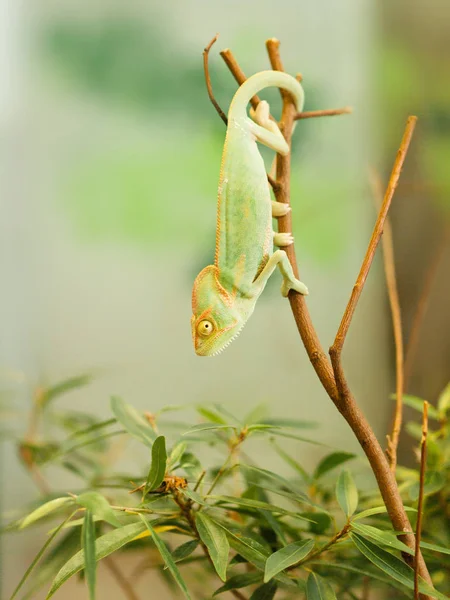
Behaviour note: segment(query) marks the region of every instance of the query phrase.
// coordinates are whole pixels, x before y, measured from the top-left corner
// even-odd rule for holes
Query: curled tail
[[[229,109],[229,118],[241,118],[247,116],[246,108],[251,98],[261,90],[268,87],[277,87],[288,91],[293,97],[295,101],[297,110],[301,112],[304,102],[304,92],[302,86],[295,78],[288,74],[280,71],[269,70],[258,73],[252,76],[243,83],[236,92]]]

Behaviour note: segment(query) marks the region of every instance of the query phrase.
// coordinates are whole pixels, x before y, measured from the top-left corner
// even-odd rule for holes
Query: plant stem
[[[403,409],[404,375],[404,358],[402,324],[400,305],[397,283],[392,229],[389,218],[386,218],[384,226],[384,234],[382,240],[384,267],[392,318],[395,347],[396,373],[396,402],[391,435],[387,435],[388,443],[386,453],[388,457],[391,469],[395,474],[397,462],[397,452],[402,423]],[[371,181],[374,199],[378,211],[382,203],[383,193],[381,179],[378,173],[371,171]]]
[[[426,465],[427,445],[428,423],[428,402],[425,400],[423,408],[422,434],[421,443],[421,452],[420,471],[419,488],[418,511],[416,527],[415,550],[414,573],[414,600],[419,600],[419,566],[417,558],[418,558],[420,550],[420,544],[423,516],[424,488]]]

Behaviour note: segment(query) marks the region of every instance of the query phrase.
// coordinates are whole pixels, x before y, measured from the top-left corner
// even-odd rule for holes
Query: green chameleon
[[[298,81],[286,73],[275,71],[263,71],[252,76],[238,89],[230,106],[219,180],[215,259],[214,264],[204,268],[195,279],[192,295],[192,314],[191,323],[193,339],[196,355],[209,356],[219,353],[235,339],[253,312],[256,302],[277,265],[283,277],[281,292],[286,297],[291,289],[303,294],[309,293],[307,287],[295,278],[286,251],[279,249],[273,252],[273,245],[283,248],[293,243],[292,233],[277,233],[273,231],[272,218],[286,215],[290,208],[284,203],[272,202],[264,162],[256,143],[260,142],[282,155],[288,155],[289,147],[275,122],[270,119],[269,104],[262,100],[255,110],[250,110],[251,120],[247,115],[247,106],[251,98],[263,88],[274,86],[287,90],[294,97],[298,111],[302,110],[304,99],[303,89]]]

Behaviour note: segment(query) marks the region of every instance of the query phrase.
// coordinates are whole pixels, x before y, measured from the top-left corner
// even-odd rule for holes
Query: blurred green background
[[[101,2],[43,0],[28,6],[14,0],[0,0],[0,124],[2,135],[1,187],[2,213],[2,322],[1,357],[3,394],[17,409],[16,426],[20,431],[35,387],[93,369],[98,375],[93,385],[68,397],[67,404],[102,414],[107,412],[109,396],[114,392],[141,409],[155,410],[167,404],[218,401],[238,411],[265,401],[277,415],[320,421],[317,438],[341,449],[358,450],[354,440],[317,381],[299,339],[287,304],[279,294],[279,281],[275,275],[241,337],[219,359],[200,359],[193,353],[190,328],[190,294],[194,277],[213,258],[217,181],[225,129],[206,96],[201,51],[217,31],[221,37],[211,53],[210,68],[216,96],[225,110],[237,86],[217,52],[230,46],[247,75],[269,67],[263,42],[270,37],[279,37],[286,71],[303,73],[307,110],[353,105],[353,115],[301,121],[296,130],[293,151],[292,198],[295,234],[302,278],[310,287],[309,307],[325,348],[331,343],[360,265],[375,216],[367,172],[374,165],[386,182],[408,114],[418,114],[419,123],[392,211],[405,338],[429,267],[440,247],[448,224],[450,181],[450,89],[449,66],[450,7],[447,2],[354,0],[213,2]],[[390,423],[394,370],[392,335],[381,261],[378,256],[358,308],[344,354],[352,389],[381,439]],[[449,248],[441,259],[408,390],[432,401],[450,379]],[[20,466],[13,449],[5,439],[3,457],[3,508],[7,510],[36,492]],[[3,547],[2,575],[8,592],[37,551],[36,539],[22,534]],[[303,447],[301,459],[305,464],[317,462],[317,448]],[[275,92],[264,95],[278,115],[280,98]],[[406,436],[402,446],[404,461],[410,460],[410,444]],[[103,588],[103,597],[120,598],[120,591]],[[76,597],[69,584],[56,598]]]

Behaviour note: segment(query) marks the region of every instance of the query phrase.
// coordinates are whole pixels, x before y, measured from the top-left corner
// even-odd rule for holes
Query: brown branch
[[[407,387],[411,375],[417,348],[421,328],[428,306],[431,294],[444,253],[450,239],[450,226],[447,226],[443,236],[432,258],[431,263],[427,271],[425,280],[412,321],[410,332],[405,355],[405,365],[404,369],[405,385]]]
[[[227,125],[228,121],[227,117],[223,111],[220,107],[214,96],[210,77],[209,72],[209,52],[211,48],[218,38],[218,34],[216,34],[209,44],[204,48],[203,55],[203,62],[205,79],[208,95],[211,102],[224,123]]]
[[[319,379],[330,398],[348,423],[366,455],[376,479],[394,529],[408,532],[412,529],[402,501],[396,481],[390,469],[385,455],[374,433],[347,386],[340,362],[336,365],[340,371],[341,393],[338,390],[332,366],[322,347],[308,311],[305,297],[291,290],[288,297],[296,324],[307,353]],[[284,157],[277,155],[277,179],[278,189],[274,190],[276,201],[290,203],[290,154]],[[283,108],[280,127],[288,143],[290,143],[296,110],[288,94],[283,102]],[[273,68],[282,67],[278,52],[279,42],[272,39],[266,43]],[[287,215],[278,219],[279,232],[292,232],[292,220],[290,211]],[[286,248],[295,276],[299,277],[294,244]],[[418,558],[420,574],[427,582],[431,581],[425,562],[419,552]],[[242,72],[233,56],[230,61],[231,52],[225,51],[228,57],[227,64],[234,75]],[[412,550],[415,546],[415,535],[406,532],[402,539]],[[404,559],[412,564],[411,556]]]
[[[417,558],[419,557],[420,551],[420,543],[422,527],[424,494],[424,488],[426,465],[427,445],[428,423],[428,402],[424,400],[423,413],[421,447],[420,473],[419,486],[418,511],[416,527],[415,550],[414,573],[414,600],[419,600],[419,577],[420,571]]]
[[[115,561],[110,557],[106,557],[103,562],[115,580],[124,593],[125,596],[130,600],[139,600],[138,596],[130,583],[120,570]]]
[[[333,116],[352,113],[353,111],[352,107],[347,106],[342,108],[332,109],[328,109],[311,111],[307,111],[296,113],[294,117],[294,120],[306,119],[311,118],[326,116]]]
[[[395,473],[397,462],[397,451],[402,423],[403,407],[404,377],[404,361],[403,342],[402,323],[400,306],[396,275],[393,239],[392,229],[389,218],[386,218],[382,243],[384,266],[387,287],[392,318],[395,347],[396,377],[396,403],[391,434],[387,436],[388,442],[388,446],[386,451],[391,469]],[[370,175],[373,194],[378,211],[380,209],[383,196],[381,179],[378,173],[371,171]]]
[[[224,49],[220,54],[239,86],[246,81],[247,77],[240,67],[230,49]],[[256,95],[251,98],[250,102],[254,110],[258,105],[261,99]]]

